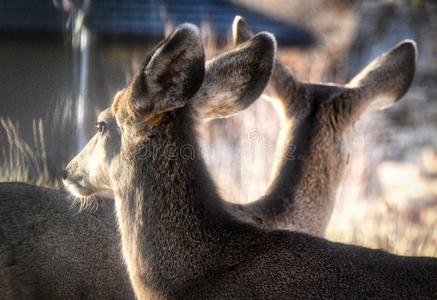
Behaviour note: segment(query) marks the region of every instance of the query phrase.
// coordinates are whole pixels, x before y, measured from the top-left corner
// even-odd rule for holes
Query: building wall
[[[45,140],[45,147],[49,170],[52,176],[59,176],[65,164],[77,151],[83,145],[78,145],[76,134],[77,127],[75,94],[78,89],[78,75],[79,61],[72,50],[70,41],[65,37],[49,37],[42,35],[24,35],[20,35],[0,37],[0,64],[1,68],[0,77],[0,118],[9,119],[18,129],[19,135],[32,149],[38,146],[34,143],[35,136],[33,128],[35,122],[42,121]],[[94,125],[96,115],[110,104],[116,91],[124,86],[132,76],[132,70],[136,68],[148,49],[148,43],[131,40],[115,41],[107,39],[98,39],[94,34],[91,39],[87,98],[84,109],[86,114],[83,124],[87,139],[95,133]],[[0,128],[0,162],[8,159],[7,150],[9,146],[4,128]]]

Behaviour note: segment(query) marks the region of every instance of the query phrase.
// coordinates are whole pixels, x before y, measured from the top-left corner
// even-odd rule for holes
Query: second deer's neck
[[[303,223],[308,223],[308,218],[313,218],[314,228],[309,232],[324,235],[321,228],[325,228],[334,204],[337,188],[344,163],[340,147],[342,146],[341,141],[336,141],[334,136],[328,132],[324,133],[325,128],[317,126],[318,121],[311,119],[317,117],[310,115],[302,119],[297,119],[293,122],[289,119],[284,122],[279,142],[278,156],[279,158],[273,171],[272,182],[264,200],[264,206],[273,207],[278,215],[284,217],[283,224],[300,224],[299,219],[302,219]]]

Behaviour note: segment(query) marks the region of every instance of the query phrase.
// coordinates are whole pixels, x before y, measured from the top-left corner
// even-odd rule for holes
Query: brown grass
[[[18,124],[15,124],[9,119],[0,118],[0,136],[3,141],[0,146],[1,159],[0,164],[0,182],[15,181],[20,181],[41,186],[54,187],[60,187],[59,181],[50,178],[48,167],[48,160],[45,142],[45,132],[42,120],[34,120],[32,128],[33,132],[34,141],[33,145],[29,145],[20,137],[19,132]]]

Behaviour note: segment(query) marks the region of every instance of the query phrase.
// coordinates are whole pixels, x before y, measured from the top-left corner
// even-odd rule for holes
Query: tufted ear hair
[[[203,47],[201,41],[199,29],[193,25],[189,24],[184,24],[177,27],[172,34],[158,45],[149,57],[146,58],[140,71],[134,80],[132,87],[132,107],[136,114],[159,113],[173,110],[184,106],[187,102],[198,90],[202,84],[204,77],[205,60]]]
[[[401,98],[409,90],[414,78],[417,52],[416,43],[411,40],[404,40],[391,49],[380,55],[375,59],[345,86],[353,90],[352,94],[356,100],[354,104],[355,106],[354,110],[360,112],[365,110],[384,109],[390,106]]]
[[[269,33],[263,32],[256,35],[251,39],[235,48],[220,55],[207,62],[205,78],[203,85],[193,99],[193,103],[200,119],[210,119],[227,117],[247,108],[250,105],[261,95],[269,80],[272,71],[276,48],[276,42],[274,37]]]

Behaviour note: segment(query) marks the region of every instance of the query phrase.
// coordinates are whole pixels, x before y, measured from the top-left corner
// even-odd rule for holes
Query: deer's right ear
[[[205,63],[203,47],[200,36],[199,29],[193,25],[189,24],[184,24],[177,27],[171,35],[157,46],[150,56],[144,62],[142,68],[139,73],[135,78],[132,87],[132,92],[131,103],[134,112],[141,115],[153,113],[161,113],[179,108],[185,105],[188,101],[198,90],[203,83],[205,67]]]
[[[251,39],[235,48],[222,54],[207,62],[204,82],[198,93],[194,96],[193,103],[198,113],[198,117],[202,119],[210,119],[226,117],[245,109],[251,104],[260,96],[267,84],[271,75],[276,51],[276,42],[274,37],[269,33],[262,32],[258,34]]]
[[[415,42],[411,40],[405,40],[393,48],[379,56],[374,60],[346,85],[354,90],[353,94],[356,100],[355,105],[355,110],[361,111],[375,109],[383,109],[391,105],[402,97],[408,90],[411,85],[414,78],[417,51]]]

